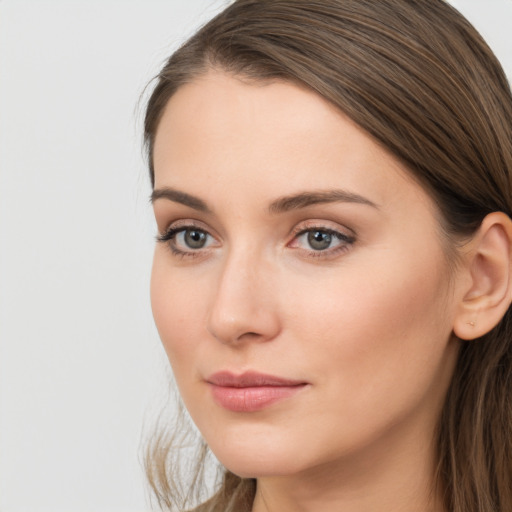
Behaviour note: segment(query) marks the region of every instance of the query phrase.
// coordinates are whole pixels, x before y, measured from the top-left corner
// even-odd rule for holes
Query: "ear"
[[[512,221],[506,214],[499,212],[494,212],[485,217],[479,229],[469,244],[469,250],[464,258],[465,262],[464,268],[468,275],[454,322],[453,330],[455,335],[461,339],[468,340],[475,339],[487,333],[496,326],[505,314],[512,302]]]

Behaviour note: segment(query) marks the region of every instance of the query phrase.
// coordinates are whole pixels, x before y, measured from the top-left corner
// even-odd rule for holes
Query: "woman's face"
[[[151,289],[154,318],[185,404],[213,452],[228,468],[242,476],[288,475],[368,456],[371,462],[379,452],[416,449],[430,442],[458,352],[451,335],[458,294],[457,277],[447,262],[434,205],[422,188],[409,176],[400,163],[346,117],[314,93],[288,83],[251,84],[220,73],[212,72],[179,89],[167,106],[157,132],[154,151],[155,175],[154,209],[160,238],[155,250]]]

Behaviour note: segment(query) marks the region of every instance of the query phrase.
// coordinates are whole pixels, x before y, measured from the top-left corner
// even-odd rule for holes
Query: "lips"
[[[306,387],[309,383],[302,381],[286,379],[270,375],[262,374],[255,372],[248,372],[238,375],[228,372],[219,372],[210,376],[206,381],[210,387],[214,401],[223,408],[235,412],[255,412],[264,409],[277,402],[291,397]]]

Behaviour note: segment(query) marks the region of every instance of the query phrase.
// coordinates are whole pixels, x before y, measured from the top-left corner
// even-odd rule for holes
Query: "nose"
[[[280,330],[279,316],[276,301],[277,294],[273,292],[274,283],[272,270],[255,256],[240,254],[228,257],[221,271],[207,320],[207,329],[212,336],[222,343],[237,345],[249,342],[263,342],[273,340],[278,334]]]

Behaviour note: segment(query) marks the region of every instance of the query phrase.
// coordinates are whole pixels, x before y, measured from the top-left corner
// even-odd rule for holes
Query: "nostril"
[[[251,316],[252,321],[228,322],[210,321],[206,328],[209,334],[216,340],[222,343],[236,345],[243,345],[249,343],[258,343],[271,340],[275,338],[279,330],[278,321],[270,315],[261,315],[261,318],[256,315]],[[255,330],[254,327],[262,327]],[[250,323],[255,325],[246,325]]]
[[[262,334],[261,334],[254,332],[249,332],[242,334],[239,338],[240,340],[245,338],[246,339],[254,339],[262,337]]]

